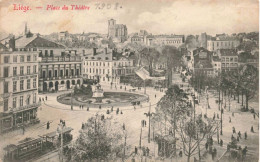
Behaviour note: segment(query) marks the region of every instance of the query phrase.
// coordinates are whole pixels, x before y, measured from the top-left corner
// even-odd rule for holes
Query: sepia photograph
[[[0,161],[7,162],[259,162],[259,0],[87,0],[0,0]]]

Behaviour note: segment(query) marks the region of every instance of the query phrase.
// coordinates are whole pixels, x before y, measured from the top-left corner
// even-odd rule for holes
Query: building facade
[[[76,56],[66,57],[57,56],[55,57],[42,57],[40,62],[39,65],[39,91],[44,91],[42,92],[50,91],[54,91],[65,90],[73,88],[74,85],[81,85],[82,83],[81,68],[81,58],[80,56]]]
[[[166,45],[178,47],[182,45],[184,42],[184,35],[155,35],[151,36],[153,35],[149,35],[145,37],[144,38],[144,43],[149,46],[154,44],[155,45],[159,45],[161,46]]]
[[[237,70],[238,66],[238,55],[236,51],[237,50],[227,49],[221,49],[217,51],[219,58],[220,56],[221,62],[221,70],[224,71]]]
[[[207,43],[207,49],[210,51],[216,51],[220,49],[234,49],[239,46],[239,41],[234,38],[222,38],[218,39],[218,38],[214,40],[208,40]]]
[[[0,131],[4,132],[8,130],[22,125],[26,125],[40,121],[37,117],[37,110],[39,106],[38,99],[38,52],[22,51],[1,51],[0,54],[1,61],[0,68],[0,72],[1,88],[1,98],[2,102],[0,110]]]
[[[130,75],[134,73],[134,71],[133,60],[128,58],[127,56],[121,56],[123,55],[117,56],[113,55],[113,51],[110,50],[105,48],[106,49],[93,49],[93,54],[91,55],[85,56],[83,59],[83,78],[86,79],[90,79],[97,80],[101,83],[111,83],[115,84],[120,83],[120,76],[125,75]]]
[[[112,19],[111,19],[109,20],[108,21],[108,37],[118,41],[121,42],[123,42],[127,40],[128,34],[126,25],[120,24],[116,24],[116,20]]]

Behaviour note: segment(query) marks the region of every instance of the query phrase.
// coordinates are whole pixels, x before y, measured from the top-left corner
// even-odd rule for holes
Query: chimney
[[[93,56],[95,56],[97,54],[96,49],[97,48],[93,48]]]
[[[11,51],[15,51],[15,37],[13,36],[9,41],[9,48],[13,50]]]

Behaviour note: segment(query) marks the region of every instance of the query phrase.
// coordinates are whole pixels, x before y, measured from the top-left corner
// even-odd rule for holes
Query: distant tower
[[[108,37],[115,37],[115,30],[116,20],[112,19],[111,19],[109,20],[108,21]]]
[[[25,28],[24,35],[28,34],[27,33],[27,21],[25,24]]]

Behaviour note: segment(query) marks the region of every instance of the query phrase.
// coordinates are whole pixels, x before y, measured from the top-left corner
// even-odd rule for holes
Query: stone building
[[[134,70],[133,59],[130,59],[128,55],[117,54],[117,53],[107,48],[102,49],[98,49],[94,48],[93,53],[88,55],[83,58],[83,78],[86,79],[91,79],[100,81],[102,83],[120,83],[120,76],[125,75],[130,75],[134,73]]]
[[[231,37],[219,37],[215,38],[211,38],[213,39],[207,41],[207,49],[210,51],[217,51],[219,49],[234,49],[240,45],[239,40],[235,39],[237,38]]]
[[[39,106],[38,97],[38,52],[34,51],[0,51],[0,85],[1,83],[0,94],[1,100],[2,102],[0,108],[0,132],[4,132],[10,129],[15,128],[22,125],[27,125],[39,122],[39,120],[37,117],[37,110]]]
[[[128,34],[126,25],[120,24],[116,24],[116,20],[112,19],[108,20],[108,37],[113,39],[114,40],[119,42],[123,42],[127,40]]]

